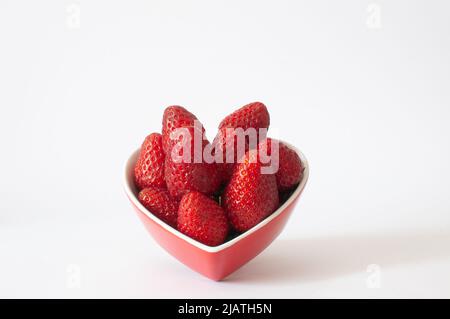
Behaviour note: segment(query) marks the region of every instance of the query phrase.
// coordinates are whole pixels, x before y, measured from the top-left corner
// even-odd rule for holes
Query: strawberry
[[[183,107],[181,106],[170,106],[165,109],[163,117],[162,127],[163,145],[164,152],[167,154],[170,150],[170,135],[175,129],[183,127],[192,127],[197,119],[197,117]]]
[[[212,147],[204,137],[203,132],[198,132],[199,138],[203,138],[197,151],[195,147],[195,134],[196,128],[192,127],[185,127],[186,132],[191,138],[168,142],[170,153],[167,153],[165,164],[165,176],[168,189],[171,195],[180,200],[182,196],[190,191],[197,191],[207,195],[212,195],[218,191],[222,183],[222,172],[219,165],[215,163],[206,163],[203,159],[203,154],[205,147]],[[190,153],[187,159],[187,163],[184,159],[184,148],[190,149]],[[180,156],[178,162],[173,156]],[[196,155],[201,161],[195,162]],[[174,148],[175,144],[179,144],[180,148]]]
[[[166,184],[164,176],[164,166],[165,156],[162,147],[162,135],[157,133],[153,133],[147,136],[142,145],[140,153],[134,169],[135,181],[136,186],[140,189],[153,186],[156,187],[165,188]]]
[[[224,127],[242,128],[245,130],[251,127],[256,129],[263,128],[268,128],[270,124],[270,116],[266,107],[263,103],[259,102],[253,102],[242,107],[236,111],[229,115],[220,123],[219,128],[220,129]]]
[[[224,242],[228,234],[229,228],[225,212],[214,200],[198,192],[191,192],[184,195],[180,203],[178,214],[178,230],[188,236],[208,246],[218,246]]]
[[[177,222],[178,210],[179,202],[172,198],[167,190],[153,187],[149,187],[144,189],[139,193],[138,198],[141,204],[149,210],[153,214],[166,223],[175,228],[177,227]]]
[[[234,166],[238,159],[238,136],[236,131],[230,130],[240,128],[244,131],[250,128],[254,128],[256,130],[258,140],[266,139],[266,136],[259,136],[259,129],[263,128],[268,130],[270,123],[270,117],[266,107],[263,103],[255,102],[244,106],[225,118],[219,126],[219,132],[213,142],[216,152],[221,152],[223,160],[222,169],[224,173],[224,181],[228,181],[230,179]],[[244,147],[243,152],[247,152],[251,147],[249,137],[246,135],[243,147]],[[233,148],[235,154],[231,157],[232,161],[227,160],[227,151],[231,151]],[[255,141],[256,145],[259,141]]]
[[[222,198],[224,208],[227,213],[230,222],[234,229],[240,232],[244,232],[255,226],[265,218],[276,210],[279,204],[279,198],[275,174],[261,174],[262,165],[258,158],[258,150],[250,150],[245,156],[242,163],[236,164],[231,177],[230,181],[225,190]]]
[[[301,180],[303,176],[304,167],[297,153],[282,142],[277,141],[279,146],[279,168],[276,174],[277,183],[279,191],[286,191],[292,188],[298,184]],[[267,137],[267,140],[259,144],[259,148],[261,152],[265,151],[267,155],[272,156],[277,156],[274,154],[272,144],[274,140]]]
[[[224,182],[225,181],[229,181],[235,164],[238,158],[237,154],[238,152],[238,142],[237,137],[235,131],[227,130],[230,129],[225,127],[220,129],[218,133],[213,142],[215,152],[217,152],[222,155],[222,163],[217,164],[221,167]],[[227,150],[230,150],[233,149],[233,153],[229,159],[227,157]],[[248,151],[248,144],[246,140],[244,146],[245,147],[244,152]]]

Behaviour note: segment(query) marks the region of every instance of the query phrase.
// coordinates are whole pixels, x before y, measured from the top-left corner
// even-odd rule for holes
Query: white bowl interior
[[[125,164],[123,180],[124,188],[126,193],[134,205],[140,209],[146,216],[168,231],[195,246],[205,251],[213,253],[218,252],[229,247],[263,227],[281,214],[284,209],[290,205],[304,188],[309,177],[309,165],[304,155],[297,149],[288,143],[282,142],[298,154],[304,166],[304,171],[302,180],[289,199],[273,213],[257,225],[245,232],[221,245],[213,247],[205,245],[183,234],[162,221],[145,208],[139,201],[137,197],[138,193],[137,189],[134,183],[133,171],[140,149],[135,150]]]

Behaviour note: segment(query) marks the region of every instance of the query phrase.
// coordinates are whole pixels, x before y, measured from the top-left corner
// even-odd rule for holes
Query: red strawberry
[[[223,127],[225,128],[220,129],[218,134],[214,140],[213,143],[215,151],[222,156],[222,163],[218,164],[220,166],[223,173],[223,181],[229,181],[235,164],[238,158],[237,154],[238,152],[238,142],[235,131],[231,131],[229,128]],[[244,143],[244,152],[248,151],[248,144],[246,140]],[[227,155],[227,150],[231,151],[230,152],[230,155]],[[234,153],[231,153],[232,149]],[[227,157],[230,156],[230,158]]]
[[[303,176],[304,167],[297,153],[282,142],[277,141],[279,146],[279,168],[276,174],[277,183],[279,191],[285,191],[290,189],[297,185],[301,180]],[[277,156],[273,151],[272,143],[277,140],[274,140],[269,138],[263,142],[259,145],[260,151],[270,156]]]
[[[215,201],[198,192],[191,192],[185,195],[184,195],[180,203],[178,214],[178,230],[188,236],[208,246],[218,246],[224,242],[228,234],[229,228],[225,212]]]
[[[257,144],[259,140],[265,139],[267,135],[259,136],[259,129],[263,128],[268,129],[270,124],[270,117],[266,107],[263,103],[257,102],[246,105],[225,118],[221,123],[219,127],[219,132],[214,141],[214,144],[216,151],[222,153],[223,159],[222,169],[224,173],[224,180],[227,181],[230,179],[234,166],[240,156],[238,156],[238,136],[236,131],[229,130],[240,128],[244,131],[250,128],[253,128],[257,130],[258,140],[254,142]],[[243,153],[254,147],[251,146],[249,137],[245,137]],[[227,159],[227,151],[231,152],[231,148],[235,151],[231,161]]]
[[[171,141],[169,143],[170,153],[167,153],[165,164],[165,176],[168,189],[172,196],[179,199],[185,194],[191,191],[197,191],[207,195],[211,195],[217,192],[221,185],[222,181],[222,172],[219,166],[214,162],[210,163],[206,163],[203,158],[203,154],[205,147],[211,147],[206,139],[203,139],[203,134],[199,132],[199,136],[202,140],[197,150],[195,146],[195,133],[196,129],[192,127],[185,127],[185,132],[191,137],[186,139],[181,138],[180,140],[175,142]],[[187,153],[188,157],[184,161],[184,147],[191,150]],[[178,160],[172,156],[180,156]],[[201,161],[195,162],[196,157]],[[173,148],[178,144],[179,148]]]
[[[223,206],[228,215],[230,223],[238,232],[243,232],[248,230],[256,225],[278,208],[279,200],[276,178],[274,174],[261,174],[262,165],[258,160],[258,150],[250,150],[245,156],[243,163],[237,164],[234,169],[229,183],[223,195]]]
[[[140,189],[153,186],[154,187],[166,188],[166,184],[164,176],[164,166],[165,156],[162,147],[162,135],[157,133],[153,133],[147,136],[142,145],[140,153],[134,169],[135,179],[136,186]]]
[[[266,107],[263,103],[259,102],[254,102],[244,106],[231,114],[224,119],[220,124],[219,129],[225,127],[242,128],[245,130],[251,127],[256,129],[263,128],[268,128],[270,124],[270,116]]]
[[[170,142],[170,135],[175,129],[183,127],[192,127],[197,119],[197,117],[183,107],[181,106],[170,106],[165,109],[163,117],[162,127],[163,143],[163,148],[166,154],[169,152]]]
[[[220,129],[218,134],[213,142],[215,151],[222,155],[223,164],[222,162],[221,164],[223,172],[224,182],[229,181],[234,168],[235,164],[238,163],[238,159],[243,157],[243,155],[251,149],[256,147],[251,145],[249,136],[245,135],[239,139],[239,131],[232,128],[225,128]],[[257,147],[259,141],[266,139],[266,134],[261,135],[257,135],[254,142]]]
[[[138,198],[141,204],[145,207],[152,213],[166,223],[175,228],[176,228],[177,224],[178,208],[179,204],[176,200],[172,198],[167,190],[151,187],[143,189],[139,194]]]

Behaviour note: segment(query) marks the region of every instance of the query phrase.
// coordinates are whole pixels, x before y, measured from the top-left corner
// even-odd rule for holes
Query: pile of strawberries
[[[138,199],[149,211],[166,223],[188,236],[206,245],[215,246],[222,244],[232,236],[249,230],[275,211],[302,179],[304,168],[296,152],[279,141],[279,170],[272,174],[262,174],[262,168],[265,164],[259,159],[263,149],[266,155],[271,154],[273,140],[260,135],[256,148],[246,141],[244,158],[237,159],[236,136],[232,133],[237,129],[269,129],[270,117],[266,106],[258,101],[244,106],[225,118],[219,125],[219,132],[212,145],[206,140],[204,128],[200,132],[193,122],[198,121],[197,117],[181,106],[169,106],[164,113],[162,127],[162,134],[152,132],[143,143],[134,169],[135,183],[139,191]],[[233,146],[235,160],[224,163],[201,161],[185,162],[173,159],[173,153],[183,156],[181,148],[173,149],[180,140],[174,140],[171,133],[180,128],[184,128],[193,136],[197,134],[203,137],[200,146],[200,150],[210,147],[216,152],[223,152],[225,158],[226,150]],[[188,141],[194,157],[194,139]]]

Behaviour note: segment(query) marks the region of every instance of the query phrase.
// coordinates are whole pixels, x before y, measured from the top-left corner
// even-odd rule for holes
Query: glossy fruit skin
[[[226,215],[223,209],[212,199],[198,192],[191,192],[185,195],[184,195],[180,203],[178,214],[178,230],[184,234],[208,246],[217,246],[223,243],[228,235],[229,227]]]
[[[170,135],[175,129],[183,127],[193,127],[196,120],[198,120],[196,116],[190,112],[184,107],[175,105],[176,106],[170,106],[165,109],[163,116],[162,126],[163,148],[166,154],[170,152],[169,148],[171,143],[170,140]]]
[[[218,133],[213,142],[215,152],[220,153],[222,161],[218,164],[222,172],[223,181],[227,182],[231,177],[235,163],[237,163],[238,159],[238,140],[234,131],[230,128],[225,127],[220,129]],[[232,149],[233,151],[232,155],[227,161],[227,150],[230,150],[230,155]],[[245,141],[245,152],[247,152],[249,147],[247,141]]]
[[[270,124],[270,116],[268,112],[267,108],[263,103],[259,102],[253,102],[242,107],[226,117],[219,125],[219,129],[225,127],[242,128],[245,130],[251,127],[256,129],[263,128],[268,128]]]
[[[197,150],[195,147],[194,137],[190,141],[186,140],[179,145],[183,146],[186,145],[187,149],[191,149],[190,156],[190,162],[186,162],[182,161],[178,162],[174,160],[173,155],[177,155],[181,157],[185,154],[182,147],[174,149],[175,143],[169,142],[170,153],[167,154],[165,164],[165,176],[167,187],[170,193],[174,198],[181,199],[182,196],[191,191],[197,191],[207,195],[214,195],[219,189],[222,183],[222,170],[215,162],[207,163],[203,160],[197,163],[194,160],[197,154],[201,160],[205,147],[211,147],[206,139],[202,139],[201,148]],[[189,135],[194,136],[196,129],[192,127],[185,127]],[[198,134],[201,136],[202,132]]]
[[[234,169],[230,181],[225,190],[222,198],[223,202],[223,206],[234,229],[240,232],[245,232],[256,225],[276,210],[279,204],[279,196],[275,174],[261,174],[262,165],[258,159],[258,150],[250,150],[245,156],[243,163],[237,164]]]
[[[259,144],[260,151],[268,152],[266,154],[271,156],[274,155],[272,151],[272,145],[273,141],[277,142],[279,146],[279,168],[276,174],[276,178],[279,191],[283,192],[291,189],[300,183],[303,176],[304,167],[298,154],[283,143],[273,139],[267,138],[267,140]]]
[[[225,118],[219,126],[219,131],[213,143],[217,152],[222,152],[223,164],[221,164],[225,183],[229,181],[235,165],[240,157],[238,153],[238,140],[236,131],[229,130],[241,128],[244,131],[250,128],[257,130],[258,140],[255,144],[266,138],[266,134],[260,135],[260,129],[268,129],[270,125],[270,116],[266,107],[263,103],[257,102],[253,102],[242,107]],[[251,149],[257,147],[251,145],[248,136],[245,140],[245,148],[244,153]],[[232,162],[226,160],[227,156],[227,152],[231,147],[234,151],[234,157]]]
[[[147,136],[142,145],[140,153],[134,169],[135,183],[139,190],[149,187],[154,187],[165,188],[166,184],[164,174],[164,167],[165,157],[162,146],[162,135],[157,133],[153,133]]]
[[[179,202],[171,197],[169,193],[166,189],[162,189],[153,187],[148,187],[139,192],[138,197],[139,202],[153,214],[166,223],[171,226],[175,228],[177,227],[177,222]]]

